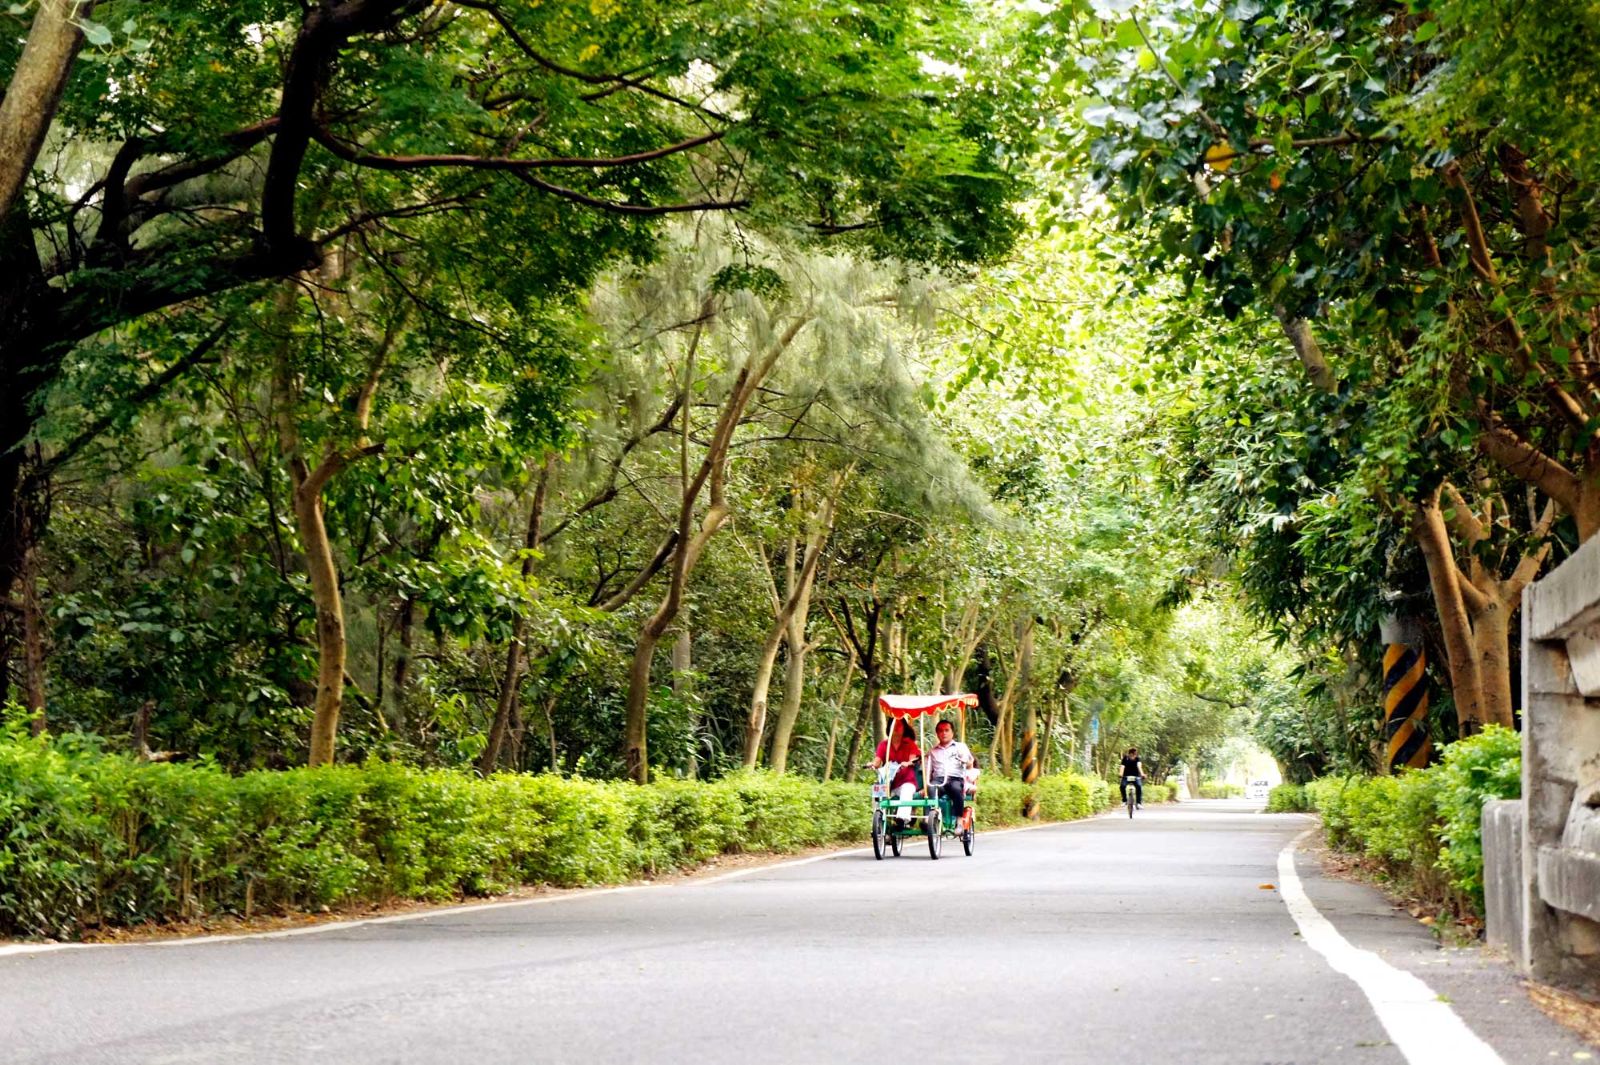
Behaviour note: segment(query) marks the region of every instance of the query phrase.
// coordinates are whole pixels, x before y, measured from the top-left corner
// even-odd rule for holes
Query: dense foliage
[[[1449,745],[1439,765],[1390,777],[1327,777],[1306,786],[1304,796],[1323,819],[1331,845],[1362,854],[1407,889],[1456,912],[1482,916],[1484,903],[1481,813],[1486,800],[1520,798],[1520,743],[1515,733],[1492,726],[1477,736]]]

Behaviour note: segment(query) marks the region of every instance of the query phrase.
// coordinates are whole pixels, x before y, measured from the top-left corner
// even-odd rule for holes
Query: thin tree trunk
[[[750,702],[745,723],[742,759],[744,768],[752,768],[757,764],[766,721],[771,680],[787,626],[787,617],[781,608],[779,614],[770,627],[757,659]],[[792,540],[790,546],[791,553],[796,547]]]
[[[856,663],[854,654],[848,654],[844,678],[839,690],[830,725],[823,780],[831,780],[835,758],[838,728],[853,680]]]
[[[292,502],[315,607],[318,655],[317,690],[313,705],[309,765],[332,765],[346,674],[346,634],[338,572],[325,522],[323,493],[332,480],[353,461],[381,450],[367,442],[372,404],[388,356],[403,324],[403,316],[390,321],[380,342],[375,344],[364,380],[352,397],[352,427],[356,430],[357,444],[347,448],[330,448],[313,469],[303,455],[296,410],[297,384],[291,364],[292,330],[286,327],[293,313],[295,292],[285,285],[279,303],[286,336],[277,353],[272,385],[280,448],[287,462],[293,486]]]
[[[698,779],[700,765],[698,756],[701,724],[698,704],[692,701],[693,638],[691,620],[686,610],[671,651],[672,688],[675,697],[689,705],[689,729],[691,741],[687,770],[690,779]]]
[[[1036,619],[1030,615],[1019,626],[1017,648],[999,709],[999,718],[991,750],[991,760],[1009,774],[1013,765],[1017,703],[1024,697],[1031,678],[1032,662],[1035,640]]]
[[[805,620],[797,611],[789,626],[790,630],[787,640],[788,651],[783,698],[774,726],[768,765],[775,774],[785,773],[794,728],[800,712],[805,687],[807,654],[810,648],[805,639]]]
[[[557,697],[553,692],[545,698],[542,704],[546,727],[549,748],[550,770],[553,774],[561,772],[557,736],[553,716],[553,712]]]
[[[520,605],[513,620],[513,629],[506,648],[504,668],[494,716],[487,741],[479,761],[479,773],[486,776],[493,772],[499,763],[502,747],[516,709],[525,658],[524,644],[527,628],[527,603]],[[557,459],[553,452],[542,466],[527,518],[520,571],[522,582],[526,586],[533,574],[535,552],[539,546],[548,485]]]
[[[1039,743],[1039,762],[1041,774],[1050,772],[1054,744],[1053,731],[1056,714],[1056,706],[1052,704],[1047,708]]]
[[[1467,737],[1481,730],[1483,689],[1480,661],[1474,647],[1471,621],[1461,587],[1461,580],[1454,559],[1436,490],[1418,506],[1414,534],[1424,556],[1446,651],[1460,734]]]
[[[869,727],[871,716],[876,715],[876,688],[879,681],[876,668],[869,670],[863,670],[863,680],[864,690],[859,714],[853,730],[842,776],[847,781],[853,779],[861,751],[862,741]]]
[[[335,740],[341,711],[346,659],[345,628],[337,570],[325,524],[320,486],[305,480],[294,492],[293,506],[315,607],[318,656],[317,671],[317,690],[313,707],[309,763],[314,766],[332,764],[334,757]]]
[[[414,638],[416,607],[415,600],[409,596],[401,598],[396,627],[397,649],[392,669],[392,688],[391,697],[397,707],[401,704],[410,678],[410,669],[414,648]]]
[[[39,736],[46,732],[45,621],[39,591],[39,549],[34,543],[27,550],[24,561],[22,580],[22,608],[24,659],[24,706],[28,710],[32,735]]]
[[[770,682],[779,640],[787,645],[788,655],[784,700],[774,732],[772,752],[768,762],[780,773],[804,688],[805,631],[809,616],[811,596],[824,547],[832,531],[836,501],[849,471],[841,471],[834,479],[829,493],[822,501],[804,541],[791,537],[788,545],[784,599],[777,606],[774,624],[759,660],[755,688],[746,725],[744,766],[752,769],[758,762],[765,723]],[[803,542],[805,555],[803,563],[797,563],[797,554]],[[784,752],[781,757],[777,752],[781,746]]]
[[[629,779],[641,784],[648,782],[647,717],[650,674],[656,646],[678,613],[688,577],[708,542],[732,514],[725,493],[728,455],[739,423],[759,387],[811,318],[800,314],[759,359],[752,357],[739,372],[721,410],[699,468],[691,478],[688,462],[695,356],[704,326],[697,325],[687,354],[682,392],[682,428],[680,442],[680,501],[672,574],[666,595],[641,630],[630,667],[625,710],[623,757]],[[709,485],[709,507],[696,532],[690,536],[694,510],[702,489]],[[710,319],[713,309],[709,298],[703,306],[702,320]]]

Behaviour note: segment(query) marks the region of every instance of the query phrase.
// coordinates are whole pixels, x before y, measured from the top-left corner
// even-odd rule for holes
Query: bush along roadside
[[[1288,812],[1309,812],[1311,808],[1305,787],[1301,785],[1285,783],[1274,787],[1269,794],[1265,811],[1271,813]]]
[[[1311,805],[1322,817],[1330,846],[1361,854],[1402,887],[1461,916],[1483,915],[1483,860],[1480,823],[1482,806],[1488,799],[1520,797],[1520,737],[1510,730],[1490,725],[1482,734],[1447,746],[1438,765],[1389,777],[1320,778],[1303,789]]]
[[[714,782],[665,781],[647,786],[556,777],[502,774],[485,779],[459,771],[418,769],[380,762],[315,769],[250,772],[235,776],[207,764],[152,764],[101,751],[78,738],[37,739],[0,735],[0,935],[76,937],[88,928],[313,909],[341,904],[493,894],[521,884],[571,886],[610,883],[691,867],[727,852],[789,852],[806,846],[864,840],[871,820],[866,786],[757,772],[736,774]],[[1042,818],[1059,821],[1085,817],[1107,807],[1116,793],[1100,779],[1053,773],[1034,784]],[[1019,823],[1029,787],[1014,779],[985,775],[979,797],[980,829]]]

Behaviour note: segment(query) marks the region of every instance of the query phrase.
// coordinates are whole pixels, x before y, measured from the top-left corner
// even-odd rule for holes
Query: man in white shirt
[[[930,797],[945,796],[956,821],[960,822],[965,808],[965,770],[976,763],[975,757],[965,744],[954,740],[954,729],[949,721],[940,721],[936,727],[937,745],[928,752],[930,767],[929,777]]]

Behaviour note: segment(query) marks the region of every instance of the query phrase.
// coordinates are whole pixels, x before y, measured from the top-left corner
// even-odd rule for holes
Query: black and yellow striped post
[[[1034,729],[1030,728],[1024,732],[1021,751],[1021,770],[1023,782],[1031,786],[1038,780],[1040,773],[1038,755],[1037,736]],[[1039,815],[1037,796],[1031,790],[1024,800],[1023,811],[1025,818],[1034,819]]]
[[[1428,700],[1425,666],[1425,653],[1417,626],[1408,619],[1385,619],[1382,632],[1385,643],[1383,683],[1383,698],[1387,762],[1391,773],[1407,767],[1419,768],[1427,765],[1432,753],[1432,743],[1427,723]]]

